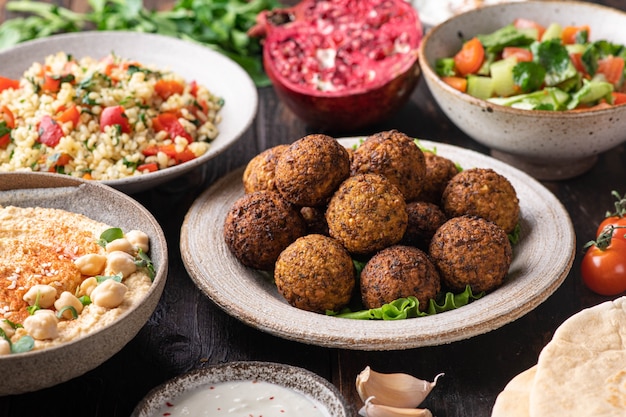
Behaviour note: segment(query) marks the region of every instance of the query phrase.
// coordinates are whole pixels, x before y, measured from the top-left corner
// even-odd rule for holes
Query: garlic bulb
[[[372,401],[373,397],[371,397],[366,400],[364,405],[359,412],[359,415],[365,417],[433,417],[429,409],[412,408],[402,408],[386,406],[387,405],[373,404]]]
[[[361,400],[365,402],[371,397],[370,403],[390,407],[415,409],[428,395],[435,386],[438,378],[444,374],[438,374],[433,382],[422,380],[407,374],[400,373],[386,374],[375,372],[368,366],[357,376],[356,383],[356,388]]]

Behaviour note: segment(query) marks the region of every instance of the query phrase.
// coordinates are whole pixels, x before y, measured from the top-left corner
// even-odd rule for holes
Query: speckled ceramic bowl
[[[139,331],[147,321],[158,303],[166,281],[168,265],[168,256],[166,242],[162,229],[152,215],[139,203],[125,194],[107,186],[94,182],[87,182],[69,177],[44,173],[1,173],[0,178],[0,206],[43,207],[57,208],[86,215],[92,219],[127,230],[137,229],[146,232],[150,238],[150,256],[155,266],[156,274],[152,285],[142,302],[127,311],[113,323],[89,335],[59,346],[18,354],[0,356],[0,370],[4,377],[0,385],[0,396],[34,391],[64,382],[92,370],[122,349]]]
[[[6,77],[18,78],[35,62],[42,62],[46,56],[59,52],[71,54],[78,58],[86,57],[101,58],[112,52],[121,57],[136,60],[146,65],[151,65],[175,72],[189,81],[195,80],[223,99],[225,104],[220,112],[222,119],[218,126],[219,134],[205,154],[188,162],[150,173],[102,182],[127,193],[133,193],[145,190],[171,180],[207,163],[222,153],[238,140],[251,124],[256,114],[258,103],[258,94],[253,82],[246,72],[236,63],[224,55],[199,44],[161,35],[135,32],[113,31],[93,31],[76,33],[62,34],[26,42],[10,49],[0,52],[0,61],[2,65],[2,75]]]
[[[547,26],[550,22],[557,22],[563,25],[590,25],[592,40],[606,39],[621,44],[626,43],[623,29],[626,25],[626,13],[602,6],[583,2],[565,1],[525,1],[483,7],[455,16],[430,30],[423,40],[419,50],[420,63],[427,85],[444,113],[463,131],[475,140],[491,149],[492,155],[526,171],[538,179],[553,180],[569,178],[582,174],[592,167],[597,159],[597,155],[614,147],[626,140],[626,106],[619,106],[607,109],[559,112],[523,110],[496,105],[457,91],[440,80],[435,71],[436,59],[454,55],[460,49],[463,39],[468,39],[477,34],[488,33],[513,22],[518,17],[528,18]]]
[[[166,402],[175,403],[177,396],[208,385],[223,382],[254,380],[264,381],[294,390],[312,399],[324,407],[329,416],[336,417],[350,417],[355,415],[354,409],[347,403],[336,387],[323,378],[305,369],[288,365],[268,362],[243,361],[211,366],[199,369],[177,377],[153,389],[136,407],[130,417],[157,417],[156,413]]]

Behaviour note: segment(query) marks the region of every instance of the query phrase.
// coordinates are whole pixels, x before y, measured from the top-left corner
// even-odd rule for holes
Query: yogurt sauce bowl
[[[261,415],[265,417],[282,417],[288,415],[296,415],[300,417],[346,417],[354,415],[354,411],[346,402],[338,390],[325,379],[307,370],[289,365],[265,362],[243,361],[211,366],[193,371],[174,378],[155,388],[137,405],[131,417],[194,416],[218,417],[222,415],[232,417],[248,417],[252,415]]]

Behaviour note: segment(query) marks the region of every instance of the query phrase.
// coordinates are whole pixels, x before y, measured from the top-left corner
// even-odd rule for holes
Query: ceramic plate
[[[493,330],[520,317],[536,307],[558,288],[567,275],[575,256],[575,235],[568,213],[552,193],[531,177],[519,170],[483,154],[446,144],[422,141],[425,148],[437,148],[437,153],[461,164],[463,168],[481,167],[491,168],[508,178],[516,190],[520,201],[521,240],[514,248],[514,258],[505,284],[494,292],[461,308],[430,316],[398,321],[363,321],[337,318],[297,309],[289,305],[263,273],[243,266],[230,252],[223,239],[223,224],[229,208],[243,194],[242,177],[243,168],[225,176],[208,189],[194,202],[185,218],[181,232],[181,252],[187,270],[199,288],[227,313],[254,327],[284,338],[310,344],[356,350],[394,350],[443,344],[464,339]],[[359,142],[356,138],[340,140],[347,147]]]
[[[101,181],[106,184],[127,193],[142,191],[172,179],[206,163],[220,154],[237,140],[249,127],[256,114],[258,103],[258,94],[253,82],[246,72],[236,63],[223,55],[198,44],[160,35],[131,32],[115,32],[98,31],[57,35],[21,44],[9,50],[0,52],[0,62],[2,62],[2,75],[6,77],[19,78],[34,61],[42,62],[46,56],[58,52],[65,52],[80,58],[87,56],[101,58],[112,52],[121,57],[136,60],[144,64],[172,70],[189,81],[194,80],[208,88],[211,92],[224,99],[225,105],[221,111],[222,121],[218,126],[219,134],[205,154],[188,162],[160,171],[122,179]]]
[[[336,388],[326,380],[315,374],[302,368],[270,362],[252,362],[234,362],[202,368],[177,377],[153,389],[136,407],[131,417],[145,417],[156,416],[160,408],[168,402],[175,403],[177,396],[195,389],[200,389],[208,385],[223,382],[255,380],[268,382],[292,389],[314,400],[326,408],[328,415],[335,417],[350,417],[354,415],[350,407]]]
[[[18,354],[0,355],[0,365],[3,375],[11,375],[0,383],[0,396],[23,393],[49,387],[81,375],[97,367],[123,348],[141,329],[156,307],[164,287],[167,276],[168,264],[167,246],[163,232],[155,218],[140,204],[122,192],[96,182],[89,182],[61,175],[44,173],[1,173],[0,178],[0,206],[41,207],[57,208],[85,215],[92,219],[121,228],[125,231],[136,229],[144,231],[150,238],[150,255],[156,270],[155,280],[143,301],[127,311],[114,322],[98,331],[59,346]]]

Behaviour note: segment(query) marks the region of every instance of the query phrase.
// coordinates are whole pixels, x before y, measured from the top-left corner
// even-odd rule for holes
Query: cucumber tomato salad
[[[555,111],[606,107],[626,103],[626,89],[624,83],[624,61],[626,57],[626,47],[604,40],[590,41],[590,26],[563,26],[558,23],[543,26],[529,19],[518,18],[514,22],[491,33],[480,34],[466,41],[455,56],[438,59],[436,63],[436,71],[443,81],[461,91],[496,104],[529,110],[551,110]]]

